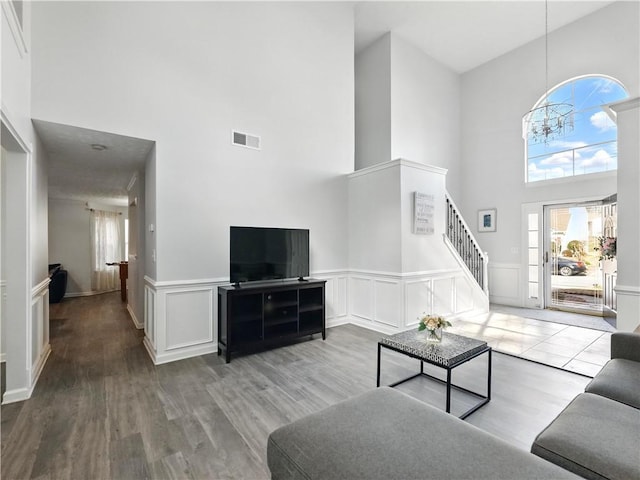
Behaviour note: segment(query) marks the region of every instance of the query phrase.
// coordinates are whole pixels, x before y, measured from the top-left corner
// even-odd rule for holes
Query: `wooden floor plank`
[[[316,336],[310,341],[297,341],[288,346],[235,358],[228,364],[216,353],[154,367],[142,344],[143,332],[135,329],[118,293],[99,296],[72,298],[50,307],[52,352],[30,401],[2,406],[2,479],[90,478],[95,479],[142,478],[193,479],[269,479],[266,463],[266,440],[271,430],[344,399],[375,388],[378,333],[351,324],[328,329],[326,342]],[[535,437],[588,382],[588,378],[505,355],[493,354],[493,400],[469,417],[467,421],[527,451]],[[479,358],[454,371],[454,380],[468,387],[483,388],[486,377],[486,361]],[[419,363],[404,356],[383,356],[383,383],[417,370]],[[442,389],[428,381],[409,385],[403,390],[427,403],[443,407]]]

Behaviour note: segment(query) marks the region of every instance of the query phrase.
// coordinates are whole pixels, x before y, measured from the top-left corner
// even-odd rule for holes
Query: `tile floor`
[[[528,318],[512,313],[490,311],[489,313],[459,318],[453,321],[453,326],[446,331],[483,339],[496,351],[517,356],[555,367],[593,377],[610,358],[610,332]]]

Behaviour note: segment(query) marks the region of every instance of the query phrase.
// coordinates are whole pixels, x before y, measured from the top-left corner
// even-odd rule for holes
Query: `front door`
[[[545,308],[550,308],[584,313],[603,314],[603,286],[604,280],[603,265],[600,260],[599,239],[605,235],[604,206],[602,201],[545,206],[544,211],[545,230],[544,241]]]

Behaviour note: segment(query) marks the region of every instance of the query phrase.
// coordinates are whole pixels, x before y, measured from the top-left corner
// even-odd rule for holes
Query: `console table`
[[[278,282],[242,284],[238,286],[231,285],[218,287],[218,356],[224,352],[226,363],[230,362],[232,353],[242,353],[274,346],[301,337],[320,333],[325,340],[325,280],[309,279],[307,280],[291,280]]]
[[[381,349],[385,348],[405,355],[420,360],[420,372],[388,386],[393,387],[418,377],[424,376],[442,383],[446,383],[446,412],[451,413],[451,388],[463,391],[479,398],[479,402],[460,416],[462,420],[490,401],[491,395],[491,361],[492,349],[483,341],[450,333],[444,332],[440,343],[431,343],[426,341],[427,335],[426,330],[421,332],[410,330],[383,338],[378,343],[377,368],[377,387],[380,387],[381,359]],[[453,369],[485,353],[488,354],[487,389],[487,394],[483,395],[453,384],[451,379]],[[424,362],[445,369],[447,373],[446,382],[424,372]]]

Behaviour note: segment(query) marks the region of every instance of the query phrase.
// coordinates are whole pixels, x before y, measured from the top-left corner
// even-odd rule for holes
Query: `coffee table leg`
[[[487,400],[491,400],[491,384],[492,364],[492,351],[491,348],[488,352],[489,355],[488,360],[488,372],[487,391]]]
[[[447,368],[447,378],[446,399],[446,412],[450,414],[451,394],[451,369]]]
[[[378,343],[377,352],[377,382],[376,386],[379,387],[380,385],[380,371],[381,351],[381,347],[380,343]]]

